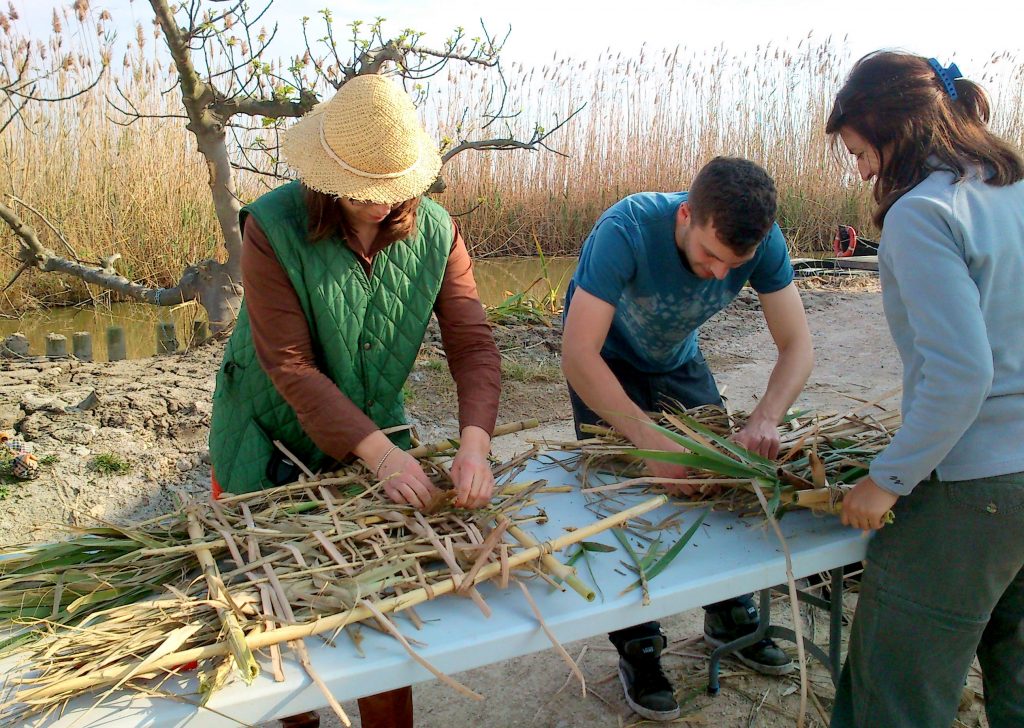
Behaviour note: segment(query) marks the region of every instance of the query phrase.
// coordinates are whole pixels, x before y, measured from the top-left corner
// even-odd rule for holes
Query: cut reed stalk
[[[515,568],[594,536],[657,508],[667,502],[666,496],[657,496],[628,509],[524,550],[507,558],[509,568]],[[376,616],[364,604],[337,614],[320,618],[314,621],[285,626],[265,632],[246,636],[245,643],[251,651],[328,632]],[[35,702],[78,693],[115,682],[122,677],[126,668],[121,666],[114,668],[103,668],[61,681],[59,685],[22,689],[13,697],[16,702]],[[381,614],[400,611],[456,590],[461,582],[451,576],[428,588],[422,588],[379,601],[374,605]],[[179,665],[229,654],[230,647],[221,641],[181,651],[150,661],[146,666],[149,671],[167,670]],[[479,570],[473,583],[481,583],[502,573],[503,563],[490,563]],[[129,668],[142,662],[129,663]]]
[[[562,563],[549,554],[543,554],[541,560],[548,572],[562,581],[588,601],[593,601],[596,597],[595,591],[579,579],[576,570],[572,567]],[[539,544],[536,539],[516,526],[509,524],[506,529],[522,546],[529,548],[536,548]],[[506,519],[502,519],[503,523],[508,523]]]
[[[235,612],[239,610],[218,572],[216,563],[208,548],[201,545],[205,534],[193,510],[188,510],[187,514],[189,535],[199,548],[195,553],[208,586],[210,599],[216,606],[216,610],[231,655],[238,672],[246,683],[250,684],[259,675],[260,667],[245,642],[245,635],[240,626]]]

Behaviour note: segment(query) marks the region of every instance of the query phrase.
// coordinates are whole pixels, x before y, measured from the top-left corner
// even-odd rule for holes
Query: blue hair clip
[[[950,63],[948,67],[944,68],[935,58],[930,58],[928,62],[942,83],[948,94],[952,100],[956,100],[958,96],[955,86],[954,80],[963,76],[955,63]]]

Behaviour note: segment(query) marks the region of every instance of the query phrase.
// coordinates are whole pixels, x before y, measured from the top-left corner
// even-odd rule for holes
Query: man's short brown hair
[[[716,157],[706,164],[695,177],[688,194],[688,202],[693,221],[701,227],[710,221],[721,241],[740,254],[748,253],[764,240],[775,220],[777,205],[776,187],[773,180],[764,169],[749,160],[731,157]]]

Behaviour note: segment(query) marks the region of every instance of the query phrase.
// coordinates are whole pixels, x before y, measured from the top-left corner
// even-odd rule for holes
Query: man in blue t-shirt
[[[566,295],[562,360],[579,438],[581,424],[607,421],[640,449],[682,451],[682,447],[655,431],[646,413],[676,402],[688,407],[722,403],[718,388],[700,351],[696,333],[701,324],[728,305],[748,281],[756,292],[779,355],[763,395],[734,441],[769,458],[776,457],[780,446],[777,426],[805,384],[813,364],[811,338],[784,239],[776,222],[776,191],[771,177],[757,165],[744,159],[718,157],[699,170],[688,192],[634,194],[615,204],[601,216],[582,248],[580,260]],[[649,622],[609,634],[620,655],[619,672],[628,705],[650,720],[673,720],[680,709],[660,665],[660,654],[667,641],[657,622]],[[717,646],[755,631],[759,617],[750,594],[705,607],[705,639]],[[739,659],[756,670],[780,675],[793,669],[790,658],[768,638],[736,653]],[[687,468],[648,459],[647,467],[655,477],[685,479]],[[682,483],[670,489],[683,496],[694,495],[695,487]]]

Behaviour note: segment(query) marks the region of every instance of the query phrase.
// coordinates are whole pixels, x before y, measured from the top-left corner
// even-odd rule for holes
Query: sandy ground
[[[214,376],[223,348],[216,342],[182,355],[100,364],[32,361],[0,364],[0,428],[15,426],[41,456],[52,456],[35,482],[0,484],[0,545],[53,537],[62,524],[89,524],[96,519],[131,522],[174,508],[180,491],[204,496],[210,486],[206,441]],[[482,703],[468,700],[436,682],[415,686],[416,722],[422,728],[470,726],[546,726],[564,728],[636,725],[641,721],[625,705],[615,671],[614,651],[604,637],[565,645],[586,675],[589,693],[584,699],[561,659],[552,650],[463,673],[458,679],[487,697]],[[815,341],[816,368],[796,407],[848,409],[856,404],[847,395],[869,400],[899,385],[900,365],[886,329],[877,288],[869,285],[803,289],[803,295]],[[726,666],[722,692],[716,699],[704,696],[707,650],[700,640],[702,612],[696,609],[663,622],[673,644],[664,664],[684,706],[680,725],[746,726],[794,726],[798,707],[797,678],[763,678],[735,664]],[[495,453],[501,458],[525,449],[527,439],[573,439],[569,405],[558,367],[559,334],[557,321],[550,327],[503,326],[495,332],[507,363],[500,422],[539,417],[540,428],[495,440]],[[701,346],[732,407],[749,411],[766,384],[776,354],[753,295],[744,295],[704,327]],[[454,393],[435,337],[427,341],[410,382],[409,410],[424,442],[454,433]],[[833,692],[823,668],[812,666],[812,679],[821,707],[810,706],[807,725],[822,725]],[[113,454],[129,463],[128,473],[105,475],[94,466],[98,454]],[[958,725],[985,726],[979,700],[961,713]],[[773,611],[781,623],[788,621],[788,603],[783,600]],[[78,408],[92,392],[97,396],[95,407]],[[324,713],[323,726],[340,725],[334,717]],[[822,617],[818,635],[827,631]],[[355,704],[344,706],[355,717]]]

